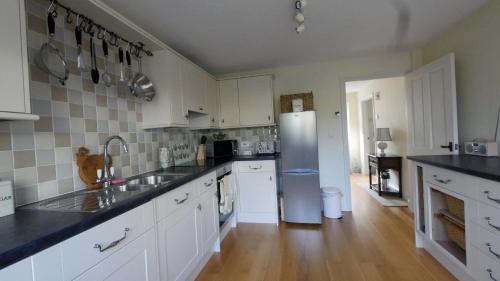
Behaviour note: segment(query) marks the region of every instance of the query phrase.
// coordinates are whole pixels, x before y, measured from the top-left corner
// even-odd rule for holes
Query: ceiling
[[[302,34],[295,33],[293,17],[294,9],[292,0],[109,0],[100,0],[145,29],[182,54],[213,74],[222,74],[289,65],[318,62],[356,56],[377,54],[419,46],[445,30],[487,2],[488,0],[313,0],[308,0],[308,5],[304,13],[306,28]]]

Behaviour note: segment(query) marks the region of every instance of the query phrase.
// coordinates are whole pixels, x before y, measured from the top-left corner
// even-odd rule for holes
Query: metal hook
[[[70,24],[73,22],[72,14],[72,10],[70,8],[66,8],[66,21],[69,25]]]
[[[103,40],[105,37],[106,31],[102,26],[98,26],[97,37],[99,40]]]
[[[94,34],[94,25],[92,21],[90,19],[86,18],[86,25],[84,29],[83,29],[85,33],[90,34],[92,37]]]

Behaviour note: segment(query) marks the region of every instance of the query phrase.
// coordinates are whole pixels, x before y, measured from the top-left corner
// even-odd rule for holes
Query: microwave
[[[215,141],[208,143],[207,144],[207,157],[212,158],[227,158],[235,156],[238,154],[238,144],[237,140],[215,140]]]

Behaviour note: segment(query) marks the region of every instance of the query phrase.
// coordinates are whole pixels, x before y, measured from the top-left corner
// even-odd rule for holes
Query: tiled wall
[[[129,144],[129,153],[123,153],[118,145],[112,145],[111,152],[117,176],[126,177],[157,169],[157,149],[167,144],[189,144],[187,151],[188,157],[177,162],[188,161],[194,157],[195,148],[203,134],[210,135],[216,131],[207,130],[199,132],[186,129],[141,130],[142,116],[141,103],[129,96],[120,95],[117,91],[116,83],[119,70],[115,53],[111,49],[107,64],[108,71],[113,74],[113,86],[107,88],[102,84],[93,85],[89,73],[80,74],[76,67],[76,47],[73,26],[64,22],[64,11],[60,11],[60,15],[56,20],[56,30],[55,43],[64,53],[70,67],[70,77],[64,86],[34,65],[33,58],[39,48],[46,40],[46,12],[48,0],[27,0],[28,34],[28,42],[30,61],[30,84],[32,111],[41,117],[39,121],[26,121],[0,122],[0,178],[14,181],[16,205],[20,205],[85,188],[79,177],[74,154],[81,145],[89,148],[92,153],[102,153],[104,142],[109,135],[121,135]],[[271,139],[273,128],[263,128],[224,130],[228,138],[253,141]],[[84,36],[83,49],[84,56],[88,66],[90,59],[89,38]],[[99,68],[102,74],[105,61],[98,41],[97,50]],[[133,61],[133,69],[137,71],[137,62]]]

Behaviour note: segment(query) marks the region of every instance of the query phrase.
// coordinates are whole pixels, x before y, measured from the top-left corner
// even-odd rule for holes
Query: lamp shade
[[[376,141],[392,141],[389,128],[377,128],[377,136]]]

